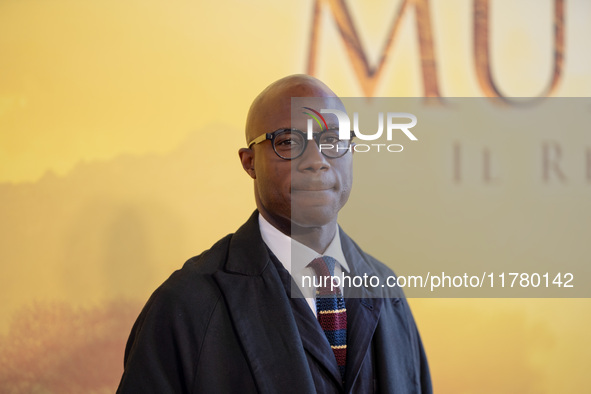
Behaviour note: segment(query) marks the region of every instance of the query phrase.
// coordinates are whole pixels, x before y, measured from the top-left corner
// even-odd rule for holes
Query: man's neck
[[[297,225],[287,220],[283,221],[279,221],[269,215],[265,214],[259,210],[259,214],[262,214],[267,221],[281,232],[322,255],[334,238],[337,229],[336,218],[330,222],[321,226],[305,227]]]
[[[318,227],[300,227],[292,224],[291,234],[290,236],[295,240],[312,249],[320,254],[323,254],[334,238],[337,226],[332,222],[326,225]]]

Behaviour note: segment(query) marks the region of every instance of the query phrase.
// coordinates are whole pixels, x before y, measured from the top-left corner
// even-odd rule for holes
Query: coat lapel
[[[286,269],[282,267],[280,262],[274,261],[285,288],[290,294],[290,300],[294,317],[302,342],[304,348],[320,365],[326,369],[327,373],[333,379],[334,384],[342,388],[342,379],[331,348],[325,334],[308,304]]]
[[[260,235],[256,211],[246,224],[235,233],[231,240],[225,271],[218,271],[213,275],[223,294],[236,331],[260,392],[277,392],[310,393],[315,392],[313,380],[306,359],[296,324],[293,318],[289,301],[276,269],[273,266]]]
[[[225,270],[216,272],[214,276],[223,294],[237,334],[253,372],[257,386],[261,392],[310,393],[316,392],[304,349],[326,368],[336,384],[340,384],[340,376],[327,340],[304,298],[289,298],[279,274],[272,261],[260,235],[257,211],[248,220],[233,236],[230,245]],[[351,292],[345,292],[348,321],[346,384],[346,393],[354,385],[365,357],[368,353],[379,318],[383,300],[370,289],[361,288]],[[341,230],[341,245],[351,268],[351,275],[375,275],[362,254],[350,238]]]
[[[355,383],[364,360],[369,351],[378,322],[383,303],[383,299],[370,288],[361,287],[353,289],[345,289],[345,297],[347,312],[347,349],[346,380],[346,388],[345,392],[349,392],[351,388]],[[350,238],[341,230],[341,243],[343,251],[351,269],[350,276],[376,275],[372,268],[368,265],[364,257]]]

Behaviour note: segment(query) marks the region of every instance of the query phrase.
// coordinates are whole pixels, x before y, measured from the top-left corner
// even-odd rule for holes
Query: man
[[[361,288],[355,293],[341,286],[319,286],[316,297],[305,288],[291,287],[305,275],[373,275],[383,278],[393,274],[391,270],[362,251],[337,225],[338,212],[345,205],[352,187],[352,153],[348,149],[351,140],[339,140],[333,131],[335,119],[326,118],[330,124],[315,130],[315,139],[308,141],[300,130],[307,130],[307,115],[298,113],[292,117],[291,97],[310,97],[308,111],[318,111],[322,108],[343,109],[342,103],[326,85],[311,76],[293,75],[271,84],[252,103],[246,125],[247,147],[239,150],[242,166],[253,180],[257,210],[235,234],[228,235],[202,254],[189,260],[154,292],[133,327],[125,353],[125,368],[118,393],[368,393],[372,392],[427,393],[432,391],[427,362],[411,312],[402,293],[389,293],[383,289]],[[322,142],[337,145],[343,149],[318,149]]]

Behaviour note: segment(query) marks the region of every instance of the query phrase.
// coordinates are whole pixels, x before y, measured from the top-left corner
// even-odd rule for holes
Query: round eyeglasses
[[[256,138],[249,143],[248,148],[255,144],[257,144],[267,140],[271,140],[274,152],[281,158],[287,160],[292,160],[298,158],[303,154],[307,147],[308,140],[305,133],[296,129],[280,129],[270,133],[265,133]],[[338,158],[343,156],[350,150],[351,144],[351,139],[355,135],[351,130],[350,139],[339,139],[339,130],[328,129],[318,133],[314,133],[313,137],[317,145],[319,150],[325,157],[332,158]]]

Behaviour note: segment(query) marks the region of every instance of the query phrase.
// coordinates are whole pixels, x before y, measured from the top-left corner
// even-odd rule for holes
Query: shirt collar
[[[340,230],[337,224],[336,226],[335,236],[327,248],[324,254],[321,255],[312,249],[284,234],[272,225],[259,213],[259,225],[262,238],[265,243],[282,264],[292,276],[298,276],[306,267],[310,262],[316,258],[324,256],[330,256],[337,260],[343,270],[347,272],[350,271],[342,249],[340,238]]]

